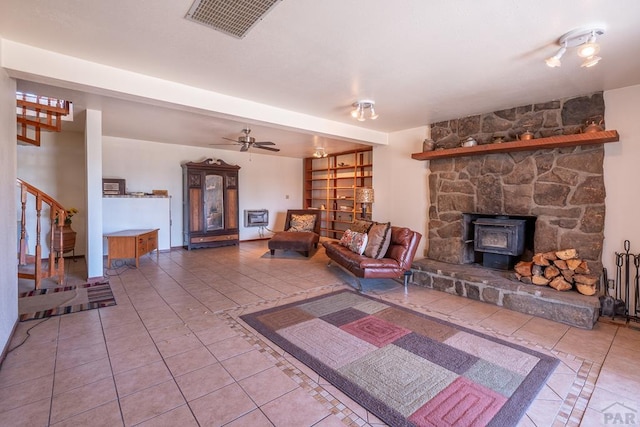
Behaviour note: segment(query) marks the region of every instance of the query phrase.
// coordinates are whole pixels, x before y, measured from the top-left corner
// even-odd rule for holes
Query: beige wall
[[[413,160],[410,154],[422,151],[422,143],[426,136],[427,126],[391,133],[389,139],[389,145],[382,147],[374,147],[374,178],[373,187],[375,191],[375,203],[373,207],[373,219],[382,222],[390,221],[394,225],[405,226],[421,233],[423,237],[416,253],[416,259],[424,258],[426,244],[427,202],[425,196],[428,190],[427,184],[428,162]]]
[[[86,251],[85,243],[86,239],[86,204],[84,148],[83,134],[75,132],[41,132],[41,147],[26,145],[17,145],[17,177],[40,189],[55,199],[68,209],[74,207],[80,212],[72,218],[72,227],[77,233],[75,251],[76,255],[84,255]],[[29,237],[29,253],[35,253],[35,213],[34,209],[28,209],[27,230]],[[47,221],[42,221],[42,237],[41,241],[44,257],[48,256],[49,252],[47,241],[49,231],[49,225]]]
[[[15,215],[16,203],[16,149],[15,94],[16,88],[15,81],[9,78],[4,70],[0,68],[0,153],[0,211],[4,217],[0,224],[0,354],[5,350],[12,330],[17,320],[17,268],[16,264],[17,244],[17,224]]]
[[[629,240],[631,244],[630,253],[640,254],[640,130],[640,85],[604,92],[606,109],[605,123],[607,129],[617,130],[620,135],[620,142],[605,144],[604,171],[606,193],[605,236],[603,252],[603,265],[608,270],[610,278],[615,278],[615,252],[624,252],[624,240]],[[632,269],[634,276],[636,269]]]

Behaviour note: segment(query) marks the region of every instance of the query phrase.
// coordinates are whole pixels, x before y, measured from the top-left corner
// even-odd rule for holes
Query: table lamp
[[[355,199],[356,202],[361,204],[362,209],[361,214],[362,219],[366,219],[366,205],[374,202],[374,191],[372,188],[360,187],[361,188],[356,188]]]

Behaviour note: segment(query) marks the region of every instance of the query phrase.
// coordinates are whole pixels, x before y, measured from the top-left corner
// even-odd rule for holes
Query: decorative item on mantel
[[[524,141],[534,139],[534,133],[529,130],[524,131],[519,137],[519,140]]]
[[[473,147],[478,145],[477,141],[472,137],[468,137],[466,140],[461,143],[461,147]]]
[[[497,135],[493,137],[492,142],[496,144],[505,142],[504,137],[502,136]]]
[[[586,133],[600,132],[604,130],[603,125],[604,125],[604,121],[602,120],[598,121],[591,119],[587,121],[583,132]]]
[[[428,138],[423,141],[423,152],[432,151],[434,150],[436,146],[434,141],[431,139]]]
[[[447,158],[500,153],[520,151],[528,151],[540,149],[547,149],[585,145],[600,144],[619,141],[619,133],[615,130],[604,130],[606,131],[586,133],[554,136],[525,141],[511,141],[500,144],[487,144],[471,147],[459,147],[451,149],[437,149],[432,152],[426,152],[414,153],[410,156],[416,160],[429,160]]]

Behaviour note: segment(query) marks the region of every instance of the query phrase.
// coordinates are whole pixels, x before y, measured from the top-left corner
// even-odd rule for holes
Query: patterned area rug
[[[499,426],[516,425],[559,362],[556,358],[392,304],[349,291],[341,291],[241,316],[241,319],[267,338],[305,364],[368,410],[391,426]]]
[[[117,305],[108,281],[91,284],[41,289],[19,294],[18,302],[19,306],[19,315],[20,321],[38,319],[114,305]]]

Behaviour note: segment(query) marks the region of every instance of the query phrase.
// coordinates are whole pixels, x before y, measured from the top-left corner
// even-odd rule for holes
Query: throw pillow
[[[368,240],[368,235],[365,233],[361,233],[353,232],[354,236],[351,244],[348,248],[353,252],[362,255],[366,247]]]
[[[393,228],[389,227],[382,246],[380,250],[379,257],[378,259],[384,258],[390,246],[392,239],[392,229]]]
[[[361,233],[368,233],[368,232],[373,224],[373,222],[372,221],[362,220],[355,219],[349,228],[353,231]]]
[[[367,244],[368,238],[367,234],[355,232],[349,229],[344,232],[340,242],[341,245],[346,247],[356,254],[362,255],[365,249]]]
[[[368,232],[368,242],[364,252],[365,256],[377,259],[383,258],[389,245],[391,227],[391,223],[376,223],[378,222],[372,224]]]
[[[350,229],[346,229],[348,230],[345,230],[339,242],[339,244],[348,248],[350,245],[352,241],[353,237],[353,233]]]
[[[297,232],[314,232],[315,222],[316,216],[311,214],[301,214],[303,215],[296,214],[292,214],[291,216],[289,229],[286,231]]]

